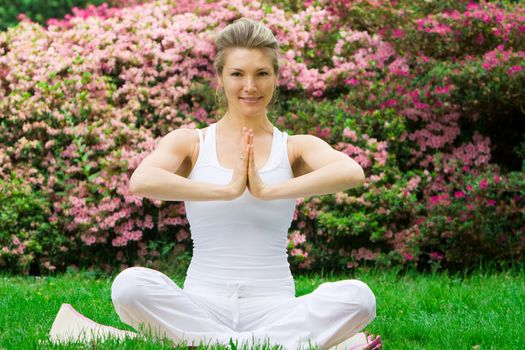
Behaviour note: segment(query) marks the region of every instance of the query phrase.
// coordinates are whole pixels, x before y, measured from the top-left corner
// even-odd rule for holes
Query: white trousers
[[[258,297],[240,297],[234,289],[230,297],[221,296],[213,290],[201,291],[182,289],[166,275],[158,271],[142,267],[130,267],[119,273],[113,281],[111,295],[117,313],[122,321],[140,331],[147,330],[158,336],[166,336],[177,343],[185,342],[190,346],[197,346],[201,343],[211,345],[218,343],[226,345],[231,341],[250,346],[257,344],[269,343],[273,345],[282,345],[284,350],[308,349],[309,345],[327,349],[342,342],[356,334],[376,317],[376,302],[374,294],[366,284],[358,280],[346,280],[322,283],[312,293],[298,297],[282,295]]]

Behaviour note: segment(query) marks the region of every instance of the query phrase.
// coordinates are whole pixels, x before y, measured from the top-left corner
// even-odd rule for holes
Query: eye
[[[268,75],[268,73],[266,72],[262,72],[259,74],[264,75]]]
[[[241,74],[239,72],[235,72],[230,75],[234,76],[238,76]]]

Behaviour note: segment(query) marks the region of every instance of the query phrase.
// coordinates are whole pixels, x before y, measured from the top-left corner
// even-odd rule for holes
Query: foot
[[[49,335],[52,343],[66,342],[71,341],[88,341],[95,338],[112,336],[121,339],[128,337],[134,338],[138,336],[136,333],[118,329],[112,327],[99,324],[87,318],[79,313],[69,304],[62,304],[62,305],[54,321]]]
[[[370,336],[368,331],[364,331],[367,336],[367,345],[362,349],[365,350],[374,350],[382,348],[382,344],[380,336],[371,335]]]

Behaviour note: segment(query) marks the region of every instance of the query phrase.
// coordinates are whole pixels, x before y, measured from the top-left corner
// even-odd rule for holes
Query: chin
[[[264,113],[267,109],[267,105],[262,105],[258,106],[256,105],[252,106],[246,105],[238,105],[237,104],[236,109],[241,112],[246,111],[252,114],[255,112],[257,112]]]

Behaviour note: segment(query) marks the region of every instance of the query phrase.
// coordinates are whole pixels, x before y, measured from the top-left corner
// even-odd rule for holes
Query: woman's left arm
[[[300,157],[302,162],[312,171],[304,175],[296,177],[278,184],[264,186],[264,191],[261,197],[266,200],[299,198],[308,196],[330,194],[342,191],[354,187],[361,186],[365,180],[365,175],[361,166],[351,158],[345,154],[332,148],[327,142],[313,135],[294,135],[296,159]]]

